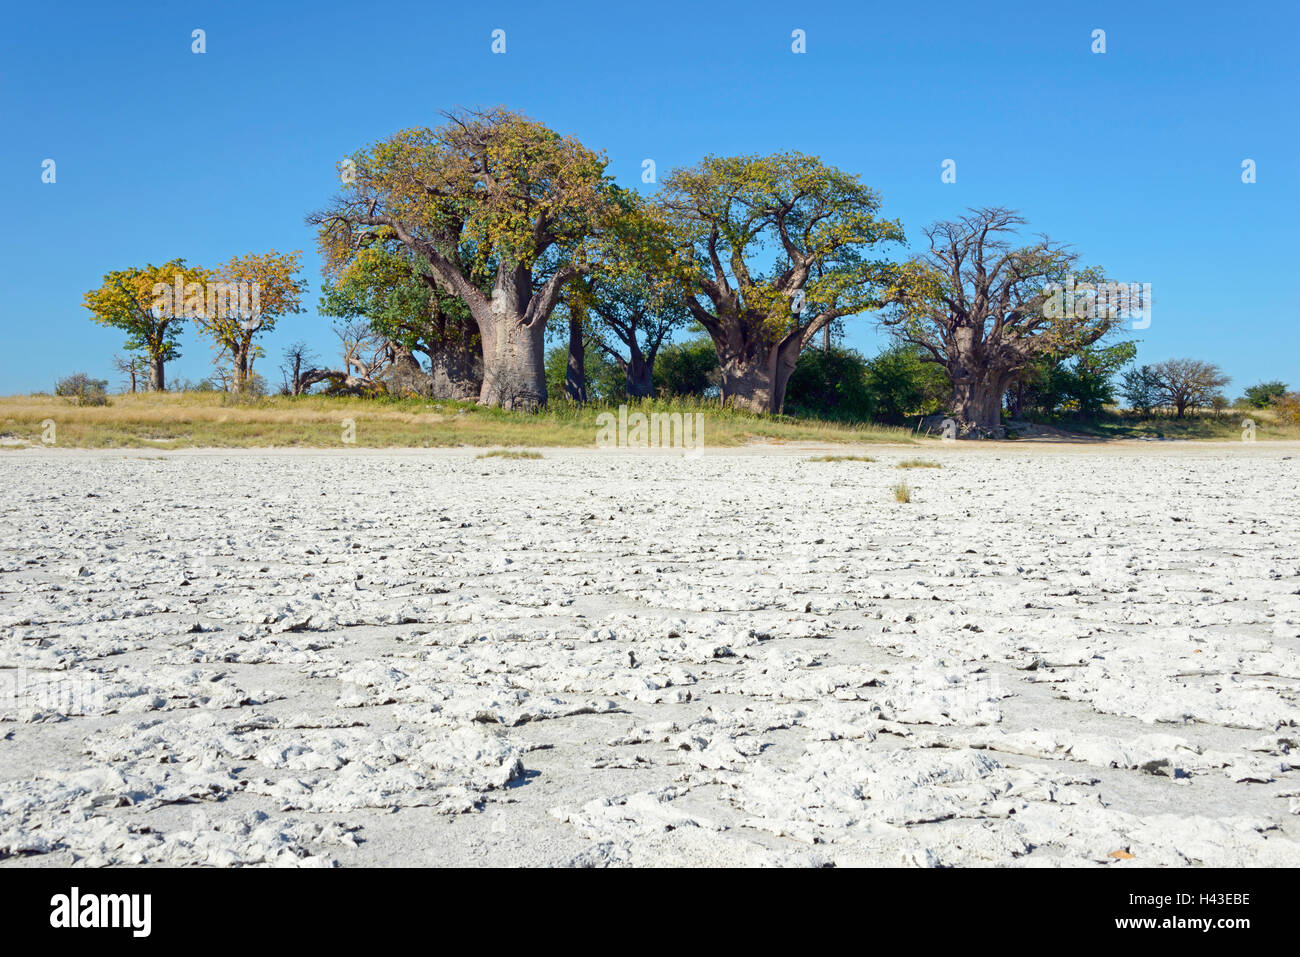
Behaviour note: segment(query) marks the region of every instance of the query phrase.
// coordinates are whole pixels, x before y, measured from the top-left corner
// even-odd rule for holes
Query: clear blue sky
[[[326,356],[336,351],[329,321],[316,315],[319,263],[304,216],[333,194],[341,157],[404,126],[436,125],[440,108],[507,104],[607,152],[616,178],[640,189],[641,160],[653,157],[661,173],[705,155],[799,149],[863,176],[916,243],[925,224],[982,203],[1011,206],[1120,280],[1153,283],[1151,328],[1137,334],[1142,362],[1187,355],[1219,362],[1233,378],[1230,395],[1261,379],[1281,378],[1300,388],[1300,302],[1294,246],[1300,202],[1299,66],[1300,3],[913,3],[664,2],[648,3],[223,2],[14,4],[6,11],[0,58],[3,81],[0,180],[12,219],[0,235],[0,394],[51,388],[54,378],[80,369],[114,381],[109,362],[123,335],[91,323],[80,299],[111,269],[180,257],[212,265],[235,253],[302,248],[311,289],[308,313],[283,319],[258,367],[274,382],[283,345],[304,337]],[[200,378],[210,370],[210,347],[189,328],[168,377]],[[872,354],[884,339],[868,318],[850,321],[849,344]],[[194,28],[206,29],[207,53],[190,53]],[[1241,162],[1256,160],[1258,182],[1241,183]],[[957,183],[941,183],[941,162],[957,161]],[[807,53],[791,53],[791,31],[806,31]],[[507,53],[493,55],[490,34],[505,29]],[[1105,29],[1107,52],[1091,53],[1091,32]],[[45,158],[57,162],[57,183],[40,181]]]

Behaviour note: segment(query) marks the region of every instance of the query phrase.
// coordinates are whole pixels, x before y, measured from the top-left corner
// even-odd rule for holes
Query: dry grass
[[[936,461],[919,459],[914,458],[898,462],[896,467],[902,469],[929,468],[941,468],[942,464]]]
[[[868,456],[854,455],[823,455],[809,458],[805,461],[812,462],[841,462],[845,461],[864,462],[872,462],[877,461],[873,458]]]
[[[75,406],[55,396],[0,397],[0,448],[41,445],[44,420],[54,421],[57,447],[172,449],[190,447],[594,447],[598,431],[596,415],[616,408],[598,404],[580,406],[562,400],[535,414],[477,407],[474,403],[415,399],[370,399],[314,396],[241,399],[222,393],[166,393],[113,396],[110,406]],[[724,408],[716,402],[687,399],[629,402],[631,410],[704,413],[703,447],[741,446],[754,441],[814,441],[851,444],[882,442],[914,444],[907,429],[870,425],[855,427],[813,420],[758,416]]]
[[[520,450],[494,449],[494,450],[477,455],[477,459],[497,458],[512,459],[543,459],[542,454],[532,451]]]
[[[894,501],[901,503],[910,503],[912,499],[911,496],[911,490],[906,481],[902,481],[893,487]]]

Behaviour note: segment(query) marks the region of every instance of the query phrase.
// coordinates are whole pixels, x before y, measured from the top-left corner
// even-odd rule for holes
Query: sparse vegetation
[[[106,406],[110,404],[107,395],[107,380],[92,379],[85,372],[78,372],[59,380],[55,387],[55,395],[64,399],[76,406]]]
[[[598,430],[596,416],[618,408],[605,403],[578,404],[559,399],[537,414],[477,406],[474,402],[415,398],[327,396],[248,396],[219,392],[148,392],[115,396],[110,407],[69,407],[63,399],[51,396],[0,397],[0,430],[29,445],[40,445],[41,422],[50,417],[58,423],[59,447],[107,448],[260,447],[341,447],[345,419],[355,422],[355,447],[593,447]],[[720,401],[688,397],[628,402],[630,411],[704,413],[703,443],[707,447],[730,447],[756,442],[880,443],[915,444],[909,430],[877,425],[847,425],[747,413],[723,407]]]
[[[495,449],[475,456],[479,459],[495,458],[512,459],[542,459],[543,457],[540,453],[529,450]]]
[[[941,468],[942,464],[936,461],[914,458],[901,461],[895,467],[902,469],[929,468]]]
[[[856,455],[822,455],[810,458],[806,461],[813,462],[842,462],[846,461],[863,462],[872,462],[877,461],[873,458],[868,456]]]
[[[893,489],[894,501],[901,503],[910,503],[912,499],[911,496],[911,490],[906,481],[894,485]]]

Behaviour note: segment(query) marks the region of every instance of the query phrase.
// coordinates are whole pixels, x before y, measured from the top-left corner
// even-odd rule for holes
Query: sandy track
[[[915,449],[876,449],[877,463],[810,463],[799,449],[680,456],[548,451],[543,461],[475,460],[473,453],[10,453],[0,460],[0,865],[168,863],[830,864],[1069,865],[1295,864],[1300,791],[1300,509],[1295,445],[1131,443],[1106,448],[960,444],[925,450],[943,469],[895,470]],[[889,489],[903,477],[915,490],[911,505],[895,504]]]

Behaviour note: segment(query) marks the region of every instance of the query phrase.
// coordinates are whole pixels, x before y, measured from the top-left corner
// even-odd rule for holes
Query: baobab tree
[[[86,293],[82,301],[96,323],[121,329],[127,333],[126,350],[143,352],[149,364],[149,389],[163,392],[166,388],[165,363],[180,357],[179,337],[184,317],[203,307],[204,286],[209,274],[200,267],[187,267],[182,259],[175,259],[158,266],[134,267],[107,273],[100,287]]]
[[[374,331],[391,342],[395,357],[392,372],[406,384],[419,383],[415,390],[439,399],[477,399],[482,385],[482,356],[477,328],[462,300],[447,292],[428,265],[394,239],[359,249],[349,260],[326,267],[331,277],[323,285],[320,314],[347,319],[364,318]],[[415,356],[418,351],[428,358],[428,371],[423,370]]]
[[[619,191],[617,198],[623,210],[597,245],[590,275],[573,280],[565,296],[571,317],[584,317],[586,331],[595,345],[615,362],[623,373],[628,397],[643,398],[653,395],[653,368],[658,352],[667,337],[692,319],[687,304],[689,270],[687,261],[674,246],[672,231],[664,218],[662,208],[651,204],[631,192]],[[580,355],[575,360],[575,347],[583,341],[571,320],[570,373],[583,367]]]
[[[878,218],[880,197],[855,177],[810,156],[792,152],[768,156],[708,157],[696,166],[671,172],[657,200],[678,242],[690,255],[687,308],[707,331],[716,348],[721,369],[723,401],[763,414],[782,412],[786,386],[801,351],[835,319],[882,307],[894,275],[890,263],[870,258],[880,246],[905,239],[900,222]],[[764,272],[758,264],[768,247],[776,247],[776,262]]]
[[[264,254],[252,253],[245,256],[234,256],[211,273],[204,309],[194,318],[199,330],[211,338],[218,351],[218,358],[228,357],[231,363],[230,391],[242,391],[251,373],[254,360],[263,353],[254,340],[258,335],[271,331],[283,315],[301,312],[301,298],[308,286],[296,275],[300,267],[301,253],[297,251],[282,254],[272,250]]]
[[[653,368],[658,352],[669,335],[689,322],[690,314],[682,297],[657,288],[644,277],[632,274],[609,276],[595,276],[579,281],[569,296],[593,321],[595,345],[615,362],[623,372],[629,397],[641,398],[653,395]]]
[[[1153,367],[1156,388],[1161,404],[1174,409],[1176,418],[1183,418],[1188,410],[1209,406],[1218,392],[1232,380],[1215,364],[1198,360],[1183,358],[1163,361]]]
[[[410,128],[353,155],[344,168],[345,189],[327,208],[308,217],[317,226],[326,261],[342,260],[374,236],[396,238],[431,267],[430,280],[462,299],[478,329],[485,367],[479,403],[529,411],[545,404],[544,346],[546,325],[566,283],[589,270],[586,247],[619,211],[605,175],[605,157],[519,113],[497,108],[481,111],[463,110],[445,114],[447,122],[439,129]]]
[[[1093,308],[1095,300],[1081,295],[1074,308],[1064,310],[1048,308],[1054,290],[1077,272],[1076,288],[1088,289],[1103,278],[1096,269],[1077,269],[1078,255],[1045,237],[1021,247],[1011,241],[1024,218],[1004,208],[978,208],[956,220],[936,223],[924,230],[929,250],[903,265],[891,296],[893,307],[882,321],[902,341],[919,347],[921,359],[943,366],[952,384],[952,414],[963,437],[1002,436],[1001,405],[1009,384],[1039,357],[1070,354],[1102,338],[1119,324],[1118,314]]]

